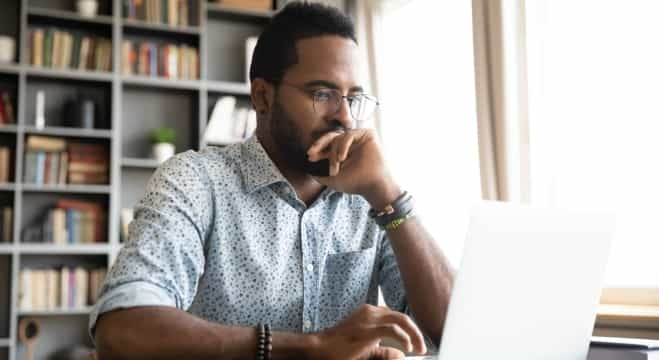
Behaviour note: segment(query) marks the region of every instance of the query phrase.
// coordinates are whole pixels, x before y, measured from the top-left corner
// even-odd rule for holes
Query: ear
[[[268,82],[261,78],[257,78],[252,81],[251,86],[251,100],[254,107],[258,115],[261,116],[266,114],[270,112],[274,103],[274,86]]]

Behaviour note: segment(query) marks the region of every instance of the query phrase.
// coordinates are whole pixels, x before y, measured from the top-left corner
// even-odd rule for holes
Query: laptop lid
[[[588,211],[549,209],[505,203],[484,202],[473,209],[466,241],[451,300],[439,353],[439,360],[471,360],[476,359],[539,360],[546,359],[567,360],[586,359],[589,341],[593,328],[606,264],[614,230],[614,215],[605,213]]]

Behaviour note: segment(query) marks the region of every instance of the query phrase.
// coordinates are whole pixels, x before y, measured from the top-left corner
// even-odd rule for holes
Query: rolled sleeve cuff
[[[123,284],[106,292],[95,304],[90,315],[88,330],[93,342],[95,341],[94,334],[97,320],[99,316],[106,312],[119,309],[143,306],[164,306],[177,307],[176,297],[164,288],[149,282],[141,281],[136,281]]]

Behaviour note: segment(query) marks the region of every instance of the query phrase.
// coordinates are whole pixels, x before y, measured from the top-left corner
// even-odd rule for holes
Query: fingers
[[[365,340],[369,341],[378,341],[383,338],[390,338],[400,343],[407,352],[411,352],[414,350],[411,339],[407,332],[402,329],[401,327],[394,323],[387,323],[370,327],[369,331],[366,332],[365,336]]]
[[[405,354],[399,350],[391,347],[386,347],[382,346],[377,348],[374,352],[369,358],[389,360],[396,359],[405,359]]]
[[[327,158],[329,154],[328,150],[329,150],[328,146],[336,137],[341,136],[344,132],[333,131],[328,133],[327,133],[322,136],[312,144],[312,146],[308,149],[307,154],[309,157],[310,161],[317,161],[321,159]]]
[[[410,337],[413,348],[413,351],[420,353],[426,353],[427,350],[425,344],[422,333],[416,324],[412,321],[410,317],[402,313],[388,310],[390,312],[383,317],[384,322],[389,322],[394,323],[401,327]]]

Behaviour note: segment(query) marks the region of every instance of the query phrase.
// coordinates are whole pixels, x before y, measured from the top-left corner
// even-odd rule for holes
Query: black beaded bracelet
[[[271,360],[272,342],[272,336],[269,324],[263,324],[261,322],[258,326],[257,351],[256,360]]]
[[[384,230],[391,223],[407,217],[411,214],[414,207],[413,197],[406,192],[402,194],[383,210],[378,212],[378,211],[372,208],[369,212],[369,216],[374,219],[379,226]]]

